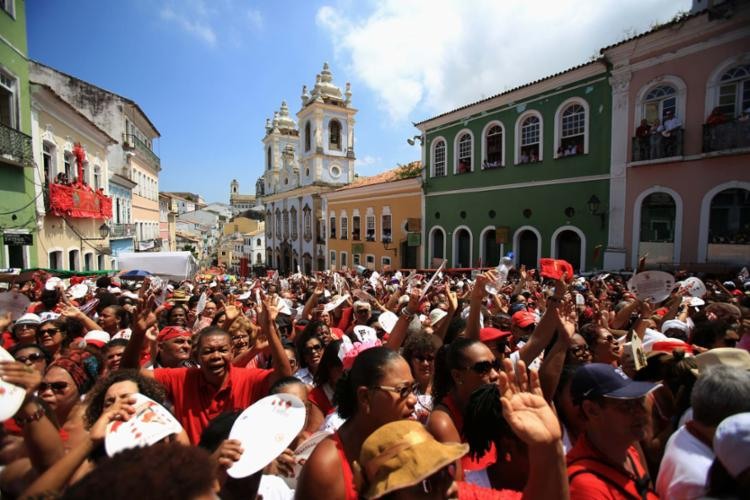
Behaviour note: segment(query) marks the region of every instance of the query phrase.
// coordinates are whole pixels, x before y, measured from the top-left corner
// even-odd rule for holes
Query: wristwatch
[[[417,313],[411,312],[408,308],[408,306],[407,306],[400,310],[400,315],[405,318],[412,318],[417,315],[415,314]]]

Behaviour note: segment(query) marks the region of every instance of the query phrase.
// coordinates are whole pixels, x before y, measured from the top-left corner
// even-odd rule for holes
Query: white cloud
[[[264,20],[262,14],[259,10],[255,9],[249,9],[246,14],[248,20],[252,28],[256,30],[262,30]]]
[[[209,25],[203,24],[197,21],[193,21],[182,15],[177,13],[169,7],[162,8],[161,15],[162,19],[174,22],[185,31],[197,37],[212,46],[216,44],[216,36],[214,31]]]
[[[174,24],[185,32],[212,47],[217,45],[221,42],[237,47],[242,45],[242,35],[249,32],[257,32],[262,30],[264,21],[262,12],[257,9],[247,9],[244,3],[233,0],[162,0],[162,7],[160,11],[160,17],[164,20]]]
[[[357,159],[357,167],[365,167],[378,164],[382,161],[380,157],[375,157],[371,155],[364,155],[366,156]]]
[[[377,96],[380,105],[394,121],[404,120],[414,112],[414,119],[428,118],[431,113],[440,113],[585,62],[602,47],[624,38],[628,30],[645,31],[653,21],[668,21],[678,10],[690,8],[690,0],[631,0],[627,2],[616,0],[590,0],[586,2],[567,0],[476,0],[469,2],[458,0],[385,0],[373,3],[373,9],[364,16],[352,11],[359,3],[344,2],[336,6],[323,6],[317,11],[316,23],[330,35],[338,59]]]

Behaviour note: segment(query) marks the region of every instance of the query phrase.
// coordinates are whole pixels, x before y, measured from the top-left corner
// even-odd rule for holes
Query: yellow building
[[[223,235],[228,236],[237,233],[244,234],[253,233],[263,228],[263,222],[245,217],[238,216],[223,225]]]
[[[324,202],[324,216],[327,223],[327,264],[330,269],[348,269],[361,265],[367,268],[380,271],[385,267],[408,269],[417,268],[422,259],[421,223],[422,211],[421,162],[415,162],[371,177],[357,179],[350,185],[322,195]]]
[[[107,203],[112,199],[105,196],[108,192],[108,170],[107,149],[117,141],[66,102],[48,86],[32,82],[30,86],[32,102],[32,131],[34,159],[38,167],[35,173],[37,194],[38,262],[40,266],[62,270],[104,270],[111,269],[109,233],[111,222],[102,207],[102,203]],[[82,179],[78,178],[77,160],[75,154],[78,149],[86,156],[83,162]]]

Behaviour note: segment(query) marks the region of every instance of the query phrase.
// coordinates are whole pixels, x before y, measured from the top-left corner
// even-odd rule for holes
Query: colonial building
[[[12,267],[17,268],[37,266],[35,199],[35,188],[42,180],[33,158],[32,150],[27,39],[26,30],[25,1],[5,1],[0,3],[0,87],[0,268]]]
[[[423,233],[427,239],[424,266],[445,258],[451,267],[495,266],[503,255],[513,250],[516,263],[536,267],[540,257],[564,258],[580,271],[602,267],[601,249],[607,245],[606,219],[603,215],[609,199],[610,90],[606,65],[601,61],[594,61],[467,105],[416,124],[421,133],[422,144],[424,204]]]
[[[113,207],[112,212],[111,229],[109,238],[112,258],[116,260],[119,254],[125,252],[133,252],[135,248],[134,244],[135,238],[135,226],[132,219],[132,194],[136,184],[132,180],[117,173],[110,173],[109,182],[109,194],[112,199],[112,203]]]
[[[32,133],[35,162],[42,167],[43,181],[37,187],[38,242],[38,262],[44,267],[63,270],[82,270],[86,271],[111,269],[109,238],[112,215],[112,198],[106,195],[108,188],[108,174],[107,151],[118,142],[71,106],[46,85],[38,84],[32,81],[30,86],[32,98]]]
[[[176,218],[177,214],[176,205],[173,198],[164,193],[159,193],[160,224],[159,225],[162,251],[176,251]]]
[[[327,245],[328,265],[330,269],[355,268],[360,265],[369,269],[382,271],[385,266],[400,268],[420,268],[423,257],[421,236],[422,196],[421,162],[414,162],[371,177],[359,178],[349,185],[322,195],[325,220],[328,220]]]
[[[357,111],[351,105],[351,91],[348,83],[344,92],[334,84],[328,65],[324,64],[323,70],[318,74],[312,92],[303,85],[300,109],[297,113],[297,122],[290,116],[286,102],[282,102],[280,110],[274,113],[273,120],[266,121],[266,133],[263,139],[264,155],[264,174],[256,185],[256,194],[262,197],[265,211],[266,229],[266,264],[285,273],[299,268],[306,273],[325,269],[325,242],[323,229],[324,221],[320,194],[353,182],[355,165],[354,142],[354,117]]]
[[[703,2],[694,6],[693,13],[643,34],[603,49],[602,53],[612,66],[612,110],[611,207],[609,211],[609,246],[604,265],[610,268],[635,266],[640,256],[648,255],[647,262],[669,266],[680,265],[698,269],[719,265],[747,265],[750,261],[750,62],[750,5],[746,2],[719,2],[707,9]]]
[[[243,212],[252,208],[256,205],[256,195],[242,194],[239,191],[239,182],[234,178],[230,184],[230,205],[235,212],[238,213]]]
[[[110,175],[118,175],[136,183],[129,198],[123,195],[119,200],[133,205],[120,208],[128,213],[133,227],[135,251],[157,250],[160,243],[159,228],[158,180],[161,169],[160,159],[153,150],[153,141],[161,135],[137,103],[132,100],[96,86],[37,62],[29,61],[30,77],[39,84],[48,86],[59,96],[97,126],[118,141],[118,145],[108,149],[107,158]]]

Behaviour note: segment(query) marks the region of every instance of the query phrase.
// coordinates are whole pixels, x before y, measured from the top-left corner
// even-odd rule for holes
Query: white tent
[[[198,263],[190,251],[181,251],[179,252],[132,252],[120,253],[118,256],[118,266],[121,272],[136,270],[142,270],[161,277],[176,281],[188,279],[192,279],[199,270]]]

